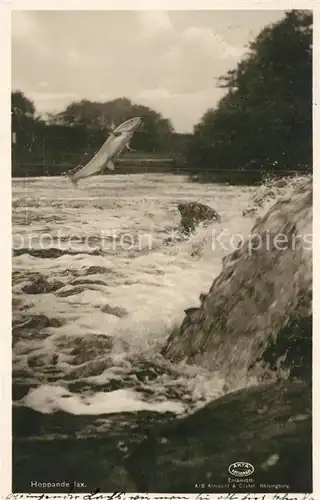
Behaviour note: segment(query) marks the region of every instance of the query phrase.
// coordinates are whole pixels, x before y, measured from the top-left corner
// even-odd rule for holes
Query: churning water
[[[93,177],[75,188],[64,178],[13,179],[13,405],[29,407],[43,415],[60,411],[75,415],[94,415],[146,411],[183,414],[222,394],[224,385],[218,374],[207,373],[199,367],[172,364],[159,354],[171,330],[180,324],[184,316],[184,309],[199,306],[199,293],[206,293],[221,269],[223,256],[233,250],[237,243],[234,235],[247,236],[253,224],[253,218],[241,216],[256,188],[188,183],[182,176],[155,174],[151,175],[117,175]],[[221,214],[222,222],[199,228],[190,239],[182,238],[176,230],[181,220],[176,205],[182,201],[197,201],[211,206]],[[216,239],[222,231],[225,235],[221,242]]]

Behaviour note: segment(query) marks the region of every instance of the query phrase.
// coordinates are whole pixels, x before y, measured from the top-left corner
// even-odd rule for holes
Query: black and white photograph
[[[12,493],[45,494],[90,494],[92,499],[113,491],[115,500],[126,493],[189,494],[313,494],[313,343],[312,339],[313,229],[313,10],[291,9],[177,10],[134,10],[77,9],[76,1],[72,9],[11,10],[11,159],[12,253],[11,287],[12,313]]]

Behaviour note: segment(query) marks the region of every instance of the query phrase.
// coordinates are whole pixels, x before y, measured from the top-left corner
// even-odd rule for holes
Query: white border
[[[320,173],[317,165],[320,149],[319,107],[320,73],[318,66],[320,59],[319,27],[320,19],[320,3],[314,0],[262,0],[258,1],[246,0],[114,0],[15,0],[0,0],[0,8],[1,114],[1,163],[0,167],[1,177],[1,214],[0,218],[1,230],[0,260],[1,264],[1,327],[0,331],[1,339],[0,360],[1,374],[0,399],[0,434],[1,451],[0,462],[0,497],[6,497],[11,491],[11,321],[11,152],[10,115],[11,67],[11,43],[10,36],[11,10],[173,10],[267,10],[312,9],[314,14],[314,112],[313,116],[314,158],[314,317],[314,326],[319,318],[317,295],[318,280],[317,257],[319,242],[317,236],[320,232],[320,217],[320,200],[317,194],[317,185],[320,181]],[[233,500],[284,499],[315,498],[320,489],[320,467],[316,459],[319,436],[317,421],[320,393],[318,385],[316,362],[319,350],[319,343],[315,332],[313,340],[313,360],[314,386],[313,390],[314,414],[313,424],[314,434],[313,465],[314,495],[281,494],[253,494],[247,493],[234,495]],[[231,499],[230,494],[205,494],[201,495],[203,500],[210,498]],[[201,498],[198,494],[182,495],[169,495],[161,495],[161,499],[170,498]],[[40,494],[14,495],[14,498],[40,498]],[[64,493],[51,495],[46,494],[46,498],[72,498]],[[160,495],[144,494],[139,498],[160,498]],[[121,495],[121,499],[137,497],[137,493]],[[108,494],[101,494],[93,498],[108,498]],[[88,498],[88,495],[76,494],[77,498]]]
[[[41,0],[4,0],[2,4],[9,4],[13,10],[266,10],[315,9],[317,6],[315,0],[212,0],[128,0],[47,0],[44,2]]]
[[[0,494],[11,492],[11,459],[12,455],[11,434],[11,361],[12,357],[11,350],[11,236],[11,128],[11,99],[10,95],[11,89],[10,67],[11,57],[10,27],[11,21],[10,9],[8,5],[1,5],[0,27],[1,95],[1,112],[0,116],[1,122],[1,163],[0,167],[1,177],[1,211],[0,215],[1,239],[0,251],[1,273],[1,293],[0,297],[1,309],[1,346],[0,351],[1,355],[0,362],[1,375],[0,404],[1,451],[0,472]]]

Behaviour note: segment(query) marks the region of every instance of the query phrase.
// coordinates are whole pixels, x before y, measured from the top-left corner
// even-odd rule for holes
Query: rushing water
[[[252,219],[242,217],[242,210],[247,207],[254,188],[189,183],[182,176],[160,175],[118,175],[93,177],[75,189],[65,178],[13,179],[13,397],[15,406],[25,406],[44,414],[60,411],[76,415],[93,415],[141,411],[184,413],[223,393],[223,380],[196,367],[184,365],[176,366],[161,357],[160,352],[171,330],[182,322],[186,308],[199,306],[199,293],[206,292],[221,269],[222,258],[237,242],[217,244],[218,233],[247,235],[252,225]],[[176,204],[181,201],[196,201],[210,205],[222,215],[222,222],[198,228],[193,238],[182,240],[176,232],[180,219]]]

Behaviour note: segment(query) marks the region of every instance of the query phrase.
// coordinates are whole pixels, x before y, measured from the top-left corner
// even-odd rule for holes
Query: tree
[[[133,105],[132,110],[132,116],[140,116],[142,119],[142,125],[137,130],[137,131],[133,137],[133,147],[140,150],[156,153],[170,150],[172,137],[174,130],[171,122],[167,119],[163,118],[161,114],[148,107],[141,105]]]
[[[157,112],[143,105],[133,104],[128,98],[121,98],[102,103],[85,100],[71,103],[63,112],[56,115],[52,121],[64,125],[85,127],[89,134],[97,135],[98,131],[110,132],[113,127],[132,117],[138,116],[142,116],[143,125],[138,129],[133,138],[132,145],[135,148],[150,152],[155,152],[168,150],[173,131],[170,121],[164,118]]]
[[[40,141],[36,139],[40,135],[43,128],[43,124],[36,115],[36,109],[34,103],[26,97],[24,93],[18,90],[11,92],[11,126],[13,134],[12,161],[13,166],[17,163],[23,163],[26,158],[31,158],[34,153],[35,155]]]
[[[307,167],[311,168],[312,160],[312,12],[294,10],[286,13],[284,19],[265,28],[250,45],[248,54],[234,69],[219,79],[218,86],[227,88],[227,93],[220,101],[215,110],[208,110],[194,130],[194,135],[189,151],[189,158],[196,170],[209,169],[298,170]]]
[[[24,95],[24,93],[18,90],[11,92],[11,112],[13,116],[17,118],[22,117],[34,118],[36,112],[34,103]]]

